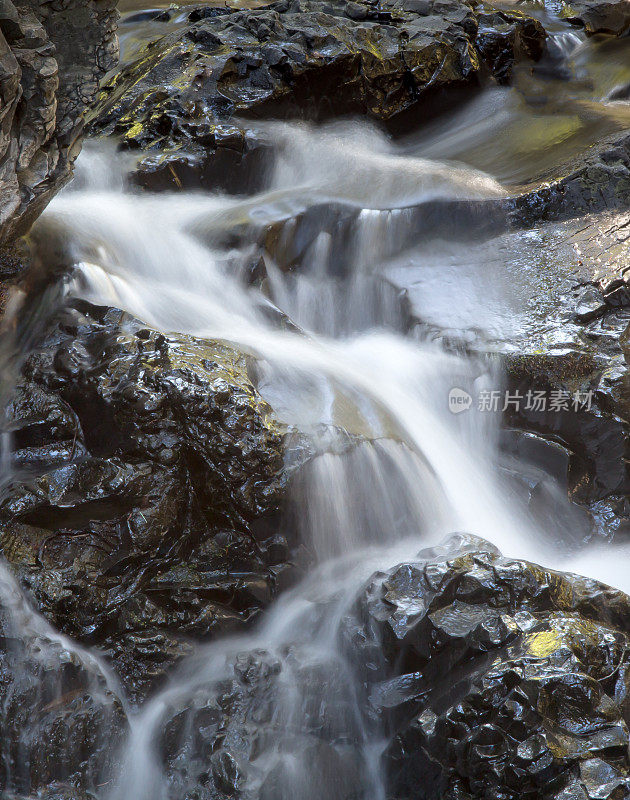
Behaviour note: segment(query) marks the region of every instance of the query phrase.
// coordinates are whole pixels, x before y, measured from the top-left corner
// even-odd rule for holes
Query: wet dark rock
[[[148,21],[163,22],[168,22],[171,20],[173,11],[156,9],[152,10],[143,11],[131,14],[125,17],[124,23],[128,25],[135,25],[139,23]]]
[[[182,337],[166,337],[131,320],[115,310],[86,307],[68,313],[28,361],[9,410],[13,421],[17,477],[0,507],[0,538],[4,554],[45,615],[60,629],[79,640],[105,648],[131,690],[142,691],[191,648],[188,642],[245,626],[286,581],[291,562],[289,542],[278,534],[278,517],[291,467],[285,467],[285,451],[298,462],[302,451],[291,444],[289,431],[277,422],[250,382],[247,358],[227,344]]]
[[[91,792],[61,784],[57,784],[53,783],[34,794],[25,795],[11,792],[5,794],[6,800],[94,800],[95,794]]]
[[[0,656],[0,720],[2,727],[2,758],[0,768],[0,784],[3,798],[44,797],[50,800],[86,800],[91,791],[108,780],[120,745],[127,732],[127,721],[119,699],[113,692],[91,656],[84,657],[53,636],[49,637],[35,619],[32,623],[22,612],[14,622],[4,606],[2,610]]]
[[[28,260],[28,254],[16,246],[11,246],[7,247],[0,247],[0,279],[3,285],[7,282],[20,276],[26,271]]]
[[[0,174],[0,242],[4,242],[24,232],[43,209],[55,193],[71,177],[72,165],[79,152],[84,113],[95,96],[100,78],[115,64],[117,53],[115,0],[63,0],[54,4],[38,0],[4,0],[0,9],[0,85],[1,111],[0,155],[2,159]]]
[[[517,12],[496,11],[492,13],[482,13],[477,16],[479,27],[476,42],[480,55],[492,73],[501,85],[511,82],[513,65],[524,60],[539,61],[544,54],[546,34],[540,22]]]
[[[630,483],[627,460],[630,456],[630,385],[628,381],[628,330],[630,323],[630,292],[626,280],[626,270],[630,262],[630,250],[627,243],[630,216],[628,212],[581,219],[563,227],[563,245],[552,259],[566,259],[578,282],[582,278],[586,283],[574,289],[574,307],[566,305],[545,332],[544,324],[521,344],[521,351],[504,354],[511,390],[519,392],[524,399],[528,392],[543,392],[547,399],[547,410],[528,408],[522,403],[518,414],[512,415],[512,422],[567,447],[570,452],[568,493],[572,500],[589,508],[593,516],[595,533],[606,538],[627,538],[630,533],[630,510],[627,499]],[[570,301],[570,292],[564,298],[556,286],[558,309]],[[578,408],[573,405],[576,393],[588,401]],[[557,397],[556,407],[550,408],[550,398]]]
[[[630,537],[630,505],[627,498],[630,487],[630,384],[628,380],[628,327],[630,323],[628,288],[630,213],[620,211],[533,226],[527,231],[507,231],[469,250],[455,243],[441,254],[441,262],[450,266],[443,278],[468,272],[483,287],[485,316],[461,314],[461,328],[448,327],[449,315],[434,304],[424,262],[417,258],[393,260],[393,268],[386,268],[385,277],[405,297],[408,325],[420,338],[432,337],[458,352],[465,352],[482,359],[481,371],[498,361],[507,378],[507,389],[520,408],[507,407],[505,425],[543,438],[552,450],[560,445],[567,453],[568,463],[562,483],[572,503],[587,509],[592,517],[591,525],[566,525],[576,539],[597,535],[607,540]],[[539,493],[548,483],[544,476],[531,475],[517,491]],[[501,289],[494,295],[491,284],[496,281]],[[501,394],[501,380],[493,384]]]
[[[515,198],[512,202],[514,224],[518,227],[526,227],[536,223],[574,218],[589,213],[630,208],[630,133],[613,135],[595,145],[584,156],[558,168],[558,172],[562,177],[549,181]]]
[[[584,28],[588,34],[603,33],[621,36],[627,33],[630,28],[630,9],[626,0],[612,0],[600,2],[593,2],[589,0],[567,0],[563,5],[561,13],[563,17],[571,22]]]
[[[200,682],[184,709],[165,721],[160,749],[169,777],[172,797],[193,796],[199,791],[202,798],[250,798],[252,785],[260,786],[255,796],[263,800],[290,800],[297,795],[307,800],[319,800],[324,789],[329,800],[359,800],[365,769],[359,750],[355,711],[351,703],[352,693],[343,670],[336,663],[315,664],[308,647],[292,646],[288,652],[279,653],[256,649],[226,655],[225,674],[217,680],[218,670],[208,677],[207,683]]]
[[[328,274],[340,277],[347,276],[356,252],[355,237],[361,229],[362,210],[355,205],[333,202],[293,202],[268,206],[264,218],[254,206],[237,206],[233,212],[224,214],[215,225],[201,221],[195,232],[209,245],[224,248],[253,244],[256,248],[250,272],[252,283],[260,283],[266,276],[265,258],[283,271],[304,270],[309,254],[320,235],[326,234],[330,243],[326,255],[321,255],[322,266]],[[453,240],[469,241],[482,239],[506,228],[509,220],[502,200],[447,200],[435,199],[413,206],[382,211],[379,240],[374,242],[370,256],[374,262],[397,254],[416,243],[420,237],[448,237]],[[374,211],[372,221],[375,226],[378,211]]]
[[[607,101],[618,101],[625,102],[630,101],[630,83],[626,83],[615,87],[614,89],[609,92],[606,98]]]
[[[628,675],[630,598],[590,579],[555,572],[527,562],[502,557],[494,546],[476,537],[457,534],[406,562],[372,576],[340,623],[340,648],[357,671],[349,694],[341,657],[318,665],[299,645],[277,653],[262,649],[226,652],[224,666],[216,662],[205,683],[200,678],[207,655],[199,653],[195,685],[181,710],[164,719],[160,750],[174,797],[247,797],[253,785],[265,800],[297,796],[317,800],[323,789],[335,800],[357,800],[369,770],[355,725],[388,743],[383,754],[387,796],[393,800],[476,797],[519,799],[627,797],[630,787]],[[354,695],[364,719],[358,723],[355,707],[346,705]]]
[[[602,292],[597,288],[593,286],[586,288],[579,297],[575,310],[575,315],[578,321],[583,322],[587,322],[601,316],[605,313],[607,307]]]
[[[389,797],[453,798],[488,797],[514,798],[627,797],[630,790],[630,771],[627,691],[629,598],[622,593],[588,579],[562,574],[522,561],[504,558],[493,546],[474,537],[454,536],[442,545],[419,554],[417,559],[374,576],[357,607],[361,627],[350,621],[353,646],[371,648],[376,641],[384,655],[383,679],[372,685],[372,702],[392,740],[384,758],[389,772]]]
[[[119,135],[124,147],[160,152],[142,160],[140,183],[153,187],[206,183],[236,192],[254,188],[264,171],[258,138],[244,118],[287,117],[317,120],[339,115],[360,114],[385,122],[458,87],[475,85],[486,67],[504,83],[515,59],[541,57],[546,34],[538,22],[518,14],[503,12],[485,16],[483,33],[478,41],[479,21],[472,7],[464,3],[427,1],[419,8],[403,3],[346,2],[342,0],[282,0],[260,9],[238,11],[227,8],[220,16],[191,11],[187,26],[149,44],[141,58],[125,66],[104,88],[93,116],[92,131]]]

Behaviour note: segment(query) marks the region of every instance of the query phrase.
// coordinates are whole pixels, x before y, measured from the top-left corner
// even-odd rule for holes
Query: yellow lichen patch
[[[135,139],[143,130],[143,126],[141,122],[137,122],[129,128],[125,133],[125,138],[131,140]]]
[[[560,634],[555,631],[551,630],[532,633],[525,638],[524,642],[526,650],[528,654],[537,658],[547,658],[553,654],[563,643]]]

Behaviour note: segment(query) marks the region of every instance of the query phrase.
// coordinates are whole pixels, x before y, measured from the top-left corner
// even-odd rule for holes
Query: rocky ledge
[[[79,152],[84,113],[97,93],[100,78],[116,64],[117,53],[115,0],[62,0],[52,3],[41,0],[1,0],[0,5],[0,193],[0,245],[25,232],[57,191],[71,176],[73,163]]]
[[[484,73],[493,75],[501,82],[509,81],[514,62],[539,60],[545,48],[546,34],[540,22],[517,11],[484,11],[467,3],[448,0],[403,0],[381,3],[338,0],[283,0],[258,9],[240,11],[224,7],[202,7],[192,10],[176,30],[150,42],[139,57],[124,67],[104,88],[92,115],[92,132],[118,135],[126,147],[157,152],[141,162],[142,183],[149,186],[223,183],[230,192],[239,190],[239,170],[244,181],[257,173],[260,145],[242,118],[298,117],[318,120],[341,114],[361,114],[384,122],[416,109],[428,114],[428,107],[463,86],[476,86]]]

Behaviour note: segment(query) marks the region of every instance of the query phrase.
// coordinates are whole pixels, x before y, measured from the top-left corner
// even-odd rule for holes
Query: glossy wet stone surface
[[[74,799],[92,797],[98,786],[107,782],[120,746],[128,730],[126,717],[119,697],[94,658],[73,648],[53,631],[48,631],[18,605],[15,616],[3,608],[0,623],[2,634],[0,645],[0,717],[3,734],[3,754],[0,777],[4,797],[41,796]]]
[[[538,59],[543,53],[545,34],[540,22],[515,12],[497,12],[480,20],[466,4],[392,4],[382,7],[358,3],[284,3],[244,12],[229,8],[201,7],[173,20],[176,30],[155,41],[106,85],[93,116],[92,131],[115,133],[127,147],[161,151],[159,157],[142,160],[143,183],[154,186],[180,182],[222,183],[232,171],[230,191],[239,191],[236,168],[246,174],[257,170],[260,154],[251,133],[238,117],[299,116],[317,120],[340,114],[359,113],[385,121],[431,98],[435,92],[475,84],[486,68],[506,81],[515,59]]]
[[[367,726],[382,733],[388,800],[517,800],[618,800],[630,796],[628,664],[630,601],[623,593],[589,580],[505,557],[481,538],[457,536],[371,578],[340,622],[339,652],[358,665],[357,681],[343,660],[321,666],[303,644],[274,649],[266,644],[234,654],[178,708],[167,706],[155,749],[169,779],[169,799],[320,800],[319,780],[336,788],[325,800],[357,800],[367,764],[357,734]],[[62,631],[107,653],[134,700],[146,697],[200,642],[251,629],[263,610],[298,575],[296,543],[280,523],[288,483],[308,454],[300,436],[280,423],[255,388],[251,360],[228,343],[159,333],[115,310],[79,305],[60,317],[26,364],[10,407],[16,473],[0,506],[0,541],[4,554],[38,609]],[[352,236],[373,224],[373,259],[400,306],[396,321],[405,334],[440,340],[449,349],[503,364],[512,391],[593,391],[589,410],[507,415],[499,446],[532,506],[550,486],[550,474],[589,521],[588,536],[623,539],[630,532],[627,363],[630,172],[622,68],[619,86],[601,82],[558,109],[563,120],[537,140],[535,123],[523,135],[540,143],[577,140],[570,159],[544,158],[535,174],[511,172],[509,192],[397,207],[326,199],[263,199],[231,207],[216,224],[199,225],[197,236],[214,249],[253,247],[247,282],[271,295],[268,255],[282,273],[297,277],[323,234],[332,246],[318,267],[342,287],[352,268]],[[490,80],[503,99],[526,98],[527,108],[545,108],[537,124],[549,126],[560,84],[574,77],[535,15],[458,3],[411,0],[381,4],[335,2],[282,2],[255,9],[234,5],[131,10],[123,23],[125,65],[105,86],[93,118],[93,130],[113,136],[142,157],[137,180],[150,188],[226,187],[233,195],[254,187],[271,149],[257,127],[258,119],[286,115],[317,119],[353,112],[389,123]],[[103,690],[108,709],[72,657],[60,679],[51,665],[28,667],[16,689],[11,636],[2,637],[0,679],[10,759],[0,765],[0,781],[14,785],[18,800],[92,800],[94,779],[104,779],[126,723],[115,700]],[[575,3],[562,13],[584,35],[625,34],[625,5]],[[33,741],[22,742],[35,706],[45,751],[39,758]],[[287,683],[302,703],[300,716],[283,706]],[[298,793],[282,765],[305,764]],[[582,152],[593,129],[609,137]],[[578,513],[566,537],[584,538]],[[293,323],[271,306],[268,312],[289,329]],[[548,540],[557,534],[542,514],[541,525]],[[203,670],[204,648],[191,663]]]
[[[455,537],[439,547],[372,579],[358,608],[361,625],[351,633],[354,646],[381,647],[386,659],[385,678],[372,686],[371,702],[394,739],[385,757],[389,767],[391,797],[480,797],[625,797],[630,792],[625,664],[626,660],[628,597],[592,581],[546,570],[526,562],[503,558],[492,546],[474,538]]]
[[[183,337],[167,338],[127,319],[119,311],[84,308],[84,312],[70,312],[26,365],[9,410],[14,423],[16,477],[1,505],[3,552],[46,615],[57,627],[78,639],[105,648],[131,691],[143,691],[177,659],[190,650],[190,640],[240,628],[270,601],[290,567],[289,545],[276,526],[289,473],[284,467],[290,432],[277,423],[249,380],[245,357],[227,345]]]
[[[384,740],[391,741],[384,754],[389,798],[547,797],[622,798],[629,790],[627,670],[628,598],[622,593],[585,578],[554,572],[527,562],[505,558],[492,545],[476,537],[454,534],[441,544],[370,578],[340,624],[341,652],[347,652],[358,672],[359,705],[371,725],[381,727]],[[353,726],[343,668],[320,671],[309,662],[308,648],[297,646],[286,653],[259,648],[231,654],[208,682],[199,681],[185,708],[165,721],[159,748],[175,798],[187,792],[200,797],[249,797],[249,786],[259,786],[257,797],[288,797],[292,784],[280,765],[297,753],[308,753],[309,774],[295,777],[302,796],[315,798],[318,774],[334,787],[334,800],[352,800],[366,768]],[[280,699],[285,685],[295,682],[312,713],[292,718]]]

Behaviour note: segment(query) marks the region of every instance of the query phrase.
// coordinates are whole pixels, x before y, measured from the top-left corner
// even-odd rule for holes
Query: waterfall
[[[384,138],[367,126],[334,126],[323,129],[277,123],[267,129],[279,146],[267,192],[247,199],[202,193],[137,194],[124,182],[125,165],[112,169],[117,157],[92,145],[82,154],[77,182],[55,200],[33,230],[35,241],[59,243],[74,271],[64,287],[67,296],[121,308],[164,333],[179,332],[232,342],[256,361],[258,389],[279,418],[310,435],[317,453],[295,481],[285,523],[294,527],[315,565],[302,582],[279,598],[250,633],[204,644],[175,671],[167,685],[138,709],[128,710],[132,729],[120,755],[120,767],[98,794],[105,800],[162,800],[184,798],[204,770],[238,777],[244,797],[286,800],[345,798],[351,785],[357,799],[384,800],[387,790],[380,760],[388,735],[364,694],[363,671],[379,674],[378,646],[371,665],[355,663],[347,638],[347,614],[371,574],[397,564],[453,531],[468,531],[495,543],[504,553],[567,569],[576,552],[547,541],[522,502],[510,491],[501,469],[498,447],[501,408],[492,413],[473,405],[463,414],[453,414],[447,401],[452,390],[471,397],[504,386],[494,361],[445,348],[425,331],[411,330],[404,307],[408,299],[393,283],[387,270],[402,269],[410,251],[434,274],[441,265],[421,250],[432,235],[421,223],[427,213],[449,214],[503,197],[502,187],[488,175],[446,162],[396,155]],[[504,302],[508,314],[477,306],[487,293],[463,280],[432,289],[435,301],[449,312],[449,329],[463,336],[469,323],[464,312],[472,303],[495,336],[507,335],[521,308],[518,294],[498,279],[491,281],[497,307]],[[111,694],[121,696],[114,678],[97,657],[56,634],[29,607],[4,569],[0,576],[0,594],[15,605],[17,626],[34,625],[38,633],[104,676]],[[331,206],[346,223],[342,237],[334,224],[320,232],[307,247],[297,268],[282,261],[292,250],[301,221]],[[484,264],[487,255],[470,230],[460,243],[440,241],[445,263]],[[262,253],[263,281],[250,282],[252,258],[258,255],[260,231],[272,223],[282,231],[276,253]],[[211,747],[219,719],[231,701],[239,708],[220,734],[229,746],[218,755]],[[580,569],[606,577],[616,555],[608,551]],[[167,775],[165,753],[177,768]]]

